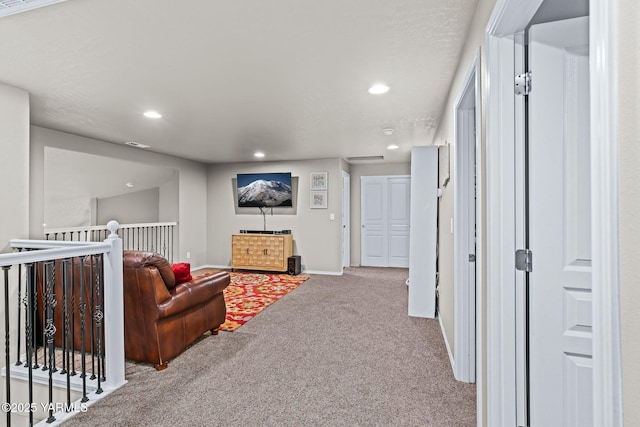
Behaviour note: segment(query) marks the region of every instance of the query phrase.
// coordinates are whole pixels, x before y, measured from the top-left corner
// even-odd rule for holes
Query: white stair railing
[[[125,384],[122,241],[117,234],[119,224],[112,220],[107,226],[109,233],[104,242],[33,240],[11,240],[11,246],[19,252],[0,254],[0,283],[4,296],[0,306],[4,307],[4,318],[0,329],[5,335],[4,366],[1,373],[4,377],[4,386],[0,394],[5,420],[0,420],[0,425],[35,425],[57,425],[79,412],[88,411],[88,407]],[[81,335],[81,345],[74,348],[76,332]]]
[[[153,223],[120,224],[118,231],[118,236],[123,240],[123,248],[126,250],[139,250],[155,252],[165,257],[169,262],[173,262],[173,258],[175,242],[175,237],[177,222],[159,222]],[[100,241],[104,239],[108,233],[105,225],[100,225],[96,226],[88,226],[47,229],[44,230],[46,240],[91,242]]]

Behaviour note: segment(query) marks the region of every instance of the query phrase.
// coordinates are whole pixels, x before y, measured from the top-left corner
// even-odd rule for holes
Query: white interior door
[[[533,254],[533,269],[529,276],[529,360],[530,408],[531,426],[592,426],[592,333],[590,171],[588,18],[577,18],[532,26],[529,33],[529,68],[532,74],[532,88],[529,97],[529,224],[530,248]]]
[[[393,177],[388,179],[388,199],[389,221],[389,251],[388,266],[407,268],[409,267],[409,251],[410,195],[410,177]]]
[[[388,208],[387,177],[362,177],[361,182],[361,211],[362,225],[361,250],[361,265],[366,266],[375,266],[384,267],[388,266]]]
[[[367,176],[361,178],[361,223],[362,227],[361,240],[361,266],[367,266],[409,268],[409,251],[410,195],[410,176]]]
[[[342,230],[343,236],[342,240],[343,256],[343,267],[350,267],[350,252],[351,248],[350,243],[350,198],[351,194],[350,189],[350,175],[346,172],[342,170],[343,185],[342,194],[343,198],[342,203]]]

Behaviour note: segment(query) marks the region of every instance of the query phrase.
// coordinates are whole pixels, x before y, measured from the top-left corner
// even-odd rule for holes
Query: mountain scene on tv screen
[[[291,186],[279,181],[271,180],[256,180],[242,187],[238,188],[238,199],[240,207],[265,207],[292,206],[292,201],[291,197],[292,193]]]

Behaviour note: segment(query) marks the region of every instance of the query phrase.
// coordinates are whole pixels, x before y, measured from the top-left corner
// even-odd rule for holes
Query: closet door
[[[388,266],[388,259],[389,255],[388,244],[388,204],[387,177],[362,177],[361,188],[361,199],[362,219],[361,224],[362,228],[361,261],[361,266],[375,266],[384,267]]]
[[[389,204],[388,209],[389,214],[388,218],[389,246],[388,267],[396,267],[409,268],[409,253],[410,207],[410,177],[393,177],[388,179],[388,200]]]
[[[361,266],[392,267],[409,268],[409,229],[410,207],[410,176],[377,176],[375,177],[362,177],[361,186],[362,231],[361,254]]]

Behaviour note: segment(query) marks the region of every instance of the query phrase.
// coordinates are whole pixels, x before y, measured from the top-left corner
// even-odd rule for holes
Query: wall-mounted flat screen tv
[[[292,207],[292,198],[291,173],[255,173],[251,174],[237,174],[237,185],[238,207]]]

